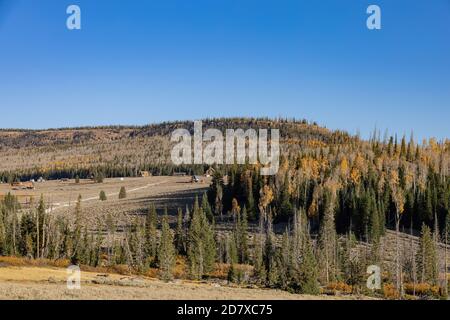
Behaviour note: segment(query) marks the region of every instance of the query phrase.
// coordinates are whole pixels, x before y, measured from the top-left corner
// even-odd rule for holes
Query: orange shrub
[[[320,290],[324,294],[330,295],[347,294],[351,294],[353,289],[353,287],[343,282],[332,282],[334,283],[330,283],[325,287]]]
[[[227,277],[229,269],[229,264],[221,263],[216,263],[214,270],[210,273],[210,276],[216,278],[223,279],[227,279]]]
[[[53,267],[62,268],[66,268],[71,264],[69,260],[67,259],[60,259],[56,260],[47,260],[47,264],[53,266]]]
[[[176,261],[175,268],[174,266],[173,273],[175,278],[180,279],[187,278],[187,262],[185,258],[181,256],[177,256]]]
[[[425,296],[434,297],[438,298],[441,294],[440,289],[438,286],[433,286],[427,283],[420,283],[416,284],[412,283],[406,283],[404,286],[405,292],[406,294],[427,297]]]
[[[132,274],[132,271],[128,265],[125,265],[121,264],[119,265],[115,265],[111,267],[112,272],[123,275],[128,275]]]
[[[144,276],[152,278],[157,278],[158,276],[159,270],[156,268],[149,268],[144,274]]]
[[[228,274],[230,266],[229,264],[223,263],[216,263],[214,270],[208,275],[211,277],[226,280],[228,279]],[[236,264],[233,266],[236,273],[242,273],[242,275],[249,277],[254,274],[253,273],[254,269],[253,266],[248,265],[244,264]]]
[[[0,256],[0,263],[10,266],[25,266],[30,265],[28,261],[24,260],[26,259],[24,258],[9,256]],[[27,260],[29,260],[28,258]]]
[[[331,289],[345,293],[349,294],[352,293],[352,286],[347,284],[343,282],[334,282],[336,283],[332,283],[327,286]]]
[[[383,293],[385,298],[390,299],[398,299],[400,298],[400,294],[399,293],[393,284],[384,284],[383,287]]]
[[[60,268],[64,268],[70,265],[70,261],[66,259],[51,260],[49,259],[32,259],[24,257],[8,256],[0,256],[0,263],[10,266],[18,266],[16,267],[25,266],[51,266]]]

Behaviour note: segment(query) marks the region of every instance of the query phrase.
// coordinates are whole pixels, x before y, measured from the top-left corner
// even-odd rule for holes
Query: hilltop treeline
[[[170,162],[170,152],[171,148],[170,137],[172,132],[179,128],[185,128],[193,132],[193,121],[177,121],[138,127],[107,127],[37,130],[20,130],[0,131],[0,181],[7,182],[42,177],[49,179],[83,177],[88,177],[101,171],[105,177],[126,176],[137,176],[140,170],[146,170],[158,174],[170,174],[175,171],[182,170],[194,173],[200,174],[205,170],[205,166],[190,166],[186,168],[177,168]],[[306,120],[284,119],[273,120],[265,118],[223,118],[203,120],[203,129],[214,128],[224,130],[228,128],[257,129],[261,128],[268,129],[273,128],[280,129],[283,145],[289,146],[294,144],[301,146],[311,143],[318,145],[348,143],[357,139],[344,132],[328,130]]]

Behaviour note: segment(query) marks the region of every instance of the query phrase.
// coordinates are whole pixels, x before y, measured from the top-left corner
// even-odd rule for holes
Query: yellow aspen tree
[[[392,198],[394,202],[396,210],[395,218],[396,238],[396,260],[395,258],[396,266],[396,288],[401,294],[402,284],[402,273],[400,261],[400,256],[399,235],[400,231],[399,229],[401,216],[404,211],[405,197],[404,192],[401,188],[399,184],[399,177],[397,169],[391,169],[390,173],[389,184],[392,194]]]

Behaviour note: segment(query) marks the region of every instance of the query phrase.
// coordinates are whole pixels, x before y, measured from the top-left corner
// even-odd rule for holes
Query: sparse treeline
[[[151,174],[156,176],[171,175],[178,172],[182,172],[187,175],[202,174],[208,167],[205,165],[177,166],[172,164],[158,165],[143,164],[130,166],[113,164],[107,165],[99,165],[86,168],[78,168],[74,167],[66,168],[54,168],[43,170],[35,168],[0,172],[0,182],[9,183],[23,181],[28,181],[32,179],[37,180],[42,177],[46,180],[66,179],[93,179],[98,182],[102,182],[103,178],[126,177],[139,177],[141,171],[147,171]]]
[[[100,234],[96,234],[88,230],[84,223],[84,217],[81,206],[81,198],[79,197],[74,210],[73,220],[69,220],[59,216],[57,217],[48,213],[46,205],[42,196],[36,205],[31,204],[32,209],[26,210],[22,210],[15,196],[7,194],[0,204],[0,254],[11,256],[23,256],[36,259],[43,258],[55,260],[58,259],[70,259],[72,262],[93,265],[99,265],[102,245],[102,238]]]

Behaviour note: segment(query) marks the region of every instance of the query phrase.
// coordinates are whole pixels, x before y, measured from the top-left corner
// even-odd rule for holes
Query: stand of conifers
[[[151,268],[157,268],[160,279],[171,280],[174,276],[174,268],[178,259],[186,262],[185,276],[192,279],[213,278],[219,265],[227,265],[227,278],[229,282],[279,288],[297,293],[314,294],[325,293],[335,290],[350,293],[372,294],[366,287],[366,267],[374,264],[382,266],[384,287],[377,293],[390,297],[399,298],[414,295],[439,297],[446,294],[447,278],[442,279],[443,269],[439,259],[438,248],[441,235],[448,241],[448,218],[443,233],[437,234],[424,224],[417,249],[412,244],[408,253],[400,253],[398,222],[396,230],[394,273],[387,267],[382,248],[383,236],[373,237],[369,241],[358,239],[354,233],[338,234],[336,230],[335,210],[336,194],[331,187],[326,190],[325,201],[321,209],[324,213],[318,224],[317,232],[312,232],[314,221],[303,208],[295,208],[292,216],[283,226],[283,230],[273,231],[276,214],[270,204],[273,200],[272,192],[266,183],[261,189],[258,202],[258,220],[250,219],[245,205],[242,209],[235,197],[231,202],[231,210],[226,214],[215,212],[205,193],[200,204],[197,198],[192,207],[178,210],[176,221],[171,229],[167,210],[159,217],[153,204],[144,216],[131,217],[126,224],[120,225],[110,214],[105,221],[98,220],[95,224],[88,224],[79,199],[70,217],[48,213],[43,197],[29,209],[21,209],[16,197],[9,194],[0,203],[0,255],[27,257],[31,259],[68,259],[72,264],[87,265],[92,267],[126,265],[134,272],[144,274]],[[227,229],[217,227],[227,225]]]

